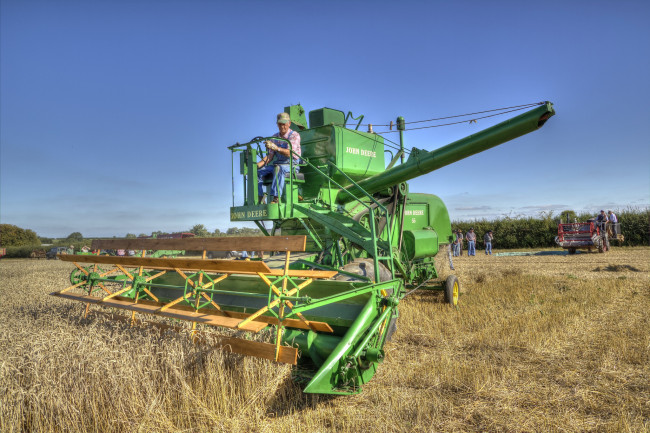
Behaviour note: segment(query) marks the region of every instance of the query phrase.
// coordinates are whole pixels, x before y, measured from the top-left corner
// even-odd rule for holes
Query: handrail
[[[379,259],[377,237],[377,225],[374,216],[374,210],[371,205],[366,203],[346,189],[327,174],[322,171],[308,160],[295,152],[292,148],[290,140],[279,137],[258,137],[246,143],[233,145],[228,147],[233,153],[236,148],[242,147],[268,140],[279,140],[288,143],[289,157],[289,163],[290,169],[289,174],[288,191],[292,192],[286,195],[286,203],[293,207],[293,185],[294,159],[301,161],[346,193],[363,206],[367,208],[369,215],[369,222],[372,239],[374,269],[375,273],[375,281],[379,282]],[[345,173],[329,160],[325,162],[331,167],[338,171],[373,203],[381,210],[388,220],[390,216],[386,208]],[[391,237],[391,225],[387,223],[388,248],[387,255],[382,259],[389,262],[392,276],[394,276],[395,269],[393,261]],[[279,180],[276,173],[276,188],[279,188]],[[281,192],[278,190],[278,196],[281,197]],[[281,215],[283,218],[287,215]]]
[[[374,212],[371,206],[362,201],[351,193],[343,188],[339,183],[316,167],[306,159],[300,156],[300,158],[308,165],[331,182],[335,184],[340,190],[344,190],[358,202],[368,209],[373,246],[373,256],[375,275],[375,281],[379,283],[379,275],[377,243],[376,223],[374,217]],[[362,192],[384,212],[388,219],[388,212],[386,208],[373,197],[361,188],[358,189]],[[347,178],[353,185],[357,186],[359,185],[338,167],[330,161],[326,163],[337,170]],[[390,262],[390,268],[392,276],[394,277],[394,268],[392,251],[388,251],[388,259]],[[387,224],[388,230],[388,241],[389,249],[392,248],[390,228],[390,224]],[[295,155],[292,149],[290,149],[290,154]]]
[[[378,261],[377,257],[376,226],[374,219],[374,213],[371,207],[367,206],[369,210],[369,218],[371,221],[371,230],[373,237],[373,243],[375,266],[376,281],[378,282],[379,276]],[[387,209],[365,190],[359,187],[359,190],[369,198],[385,213],[387,220],[387,228],[389,250],[392,249],[391,234],[390,224],[388,222],[389,215]],[[338,167],[330,161],[328,159],[327,164],[333,167],[346,177],[352,184],[358,187],[358,184]],[[391,271],[392,276],[394,277],[394,268],[392,251],[388,251]]]

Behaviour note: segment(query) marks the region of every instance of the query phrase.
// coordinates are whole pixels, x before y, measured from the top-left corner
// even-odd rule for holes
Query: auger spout
[[[337,197],[337,202],[342,204],[354,200],[354,196],[360,197],[363,189],[370,194],[378,192],[438,169],[536,130],[540,128],[555,113],[552,103],[547,101],[546,103],[506,121],[432,151],[426,152],[414,148],[405,164],[398,165],[384,172],[358,182],[358,186],[351,185],[342,190]]]

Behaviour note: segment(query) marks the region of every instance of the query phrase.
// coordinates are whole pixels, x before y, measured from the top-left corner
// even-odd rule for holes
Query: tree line
[[[211,232],[202,224],[196,224],[186,232],[191,233],[198,237],[216,237],[239,236],[262,236],[263,234],[258,228],[238,227],[230,227],[224,233],[218,228]],[[150,236],[157,237],[170,234],[170,233],[162,231],[153,231]],[[134,233],[127,233],[125,237],[127,238],[148,237],[148,235],[142,233],[136,236]]]
[[[489,220],[485,219],[470,221],[452,221],[452,230],[461,229],[465,234],[472,227],[476,233],[480,243],[487,230],[493,230],[493,247],[503,249],[556,247],[555,240],[559,222],[585,221],[594,215],[584,213],[577,215],[574,211],[568,210],[555,215],[551,212],[541,213],[538,217],[508,216]],[[28,257],[31,252],[37,249],[44,249],[43,244],[50,246],[73,246],[76,251],[85,245],[89,246],[92,240],[84,237],[80,232],[74,232],[64,238],[53,238],[39,237],[33,230],[25,229],[9,224],[0,224],[0,247],[7,248],[7,257]],[[629,208],[616,213],[621,226],[621,232],[625,237],[624,246],[650,246],[650,208],[642,209]],[[223,232],[218,229],[211,232],[202,224],[196,224],[187,231],[199,237],[252,236],[263,236],[262,232],[256,228],[240,227],[232,227]],[[164,235],[169,233],[162,231],[153,231],[151,235],[127,233],[125,237],[132,238]]]
[[[93,238],[86,238],[79,232],[74,232],[63,238],[39,237],[33,230],[21,228],[17,226],[9,224],[0,224],[0,247],[6,248],[6,257],[21,258],[28,258],[33,251],[42,250],[60,246],[71,247],[76,251],[80,251],[82,247],[91,245]],[[202,224],[196,224],[186,232],[192,233],[198,237],[217,237],[240,236],[263,236],[262,232],[258,228],[238,227],[232,227],[223,232],[219,229],[211,232]],[[124,237],[128,238],[147,237],[155,237],[170,234],[164,231],[155,231],[148,235],[142,233],[138,235],[127,233]],[[113,238],[121,238],[121,236],[113,236]]]
[[[472,227],[477,235],[477,240],[482,243],[483,235],[491,229],[494,237],[492,246],[503,249],[556,247],[555,238],[558,233],[558,223],[563,222],[586,221],[595,215],[583,213],[579,215],[568,209],[555,216],[552,212],[541,213],[538,217],[514,217],[506,216],[492,220],[484,219],[469,221],[452,221],[452,230],[460,229],[465,234]],[[625,236],[624,246],[650,246],[650,209],[631,209],[615,212],[621,227],[621,233]]]

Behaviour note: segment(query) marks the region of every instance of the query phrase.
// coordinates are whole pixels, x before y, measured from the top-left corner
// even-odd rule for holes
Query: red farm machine
[[[355,394],[371,379],[384,357],[384,345],[396,328],[400,302],[410,289],[430,287],[439,277],[433,258],[453,241],[450,220],[445,204],[435,195],[410,192],[407,181],[539,129],[555,112],[550,101],[528,106],[522,114],[430,152],[414,148],[407,150],[403,144],[404,118],[397,118],[400,141],[386,166],[385,155],[389,142],[380,134],[349,128],[344,112],[325,108],[309,112],[309,126],[302,106],[285,107],[291,119],[291,129],[300,133],[302,154],[289,159],[285,185],[277,200],[259,200],[257,162],[264,154],[266,140],[289,141],[275,137],[257,137],[245,143],[231,145],[233,170],[241,174],[240,183],[233,178],[233,205],[230,210],[231,220],[254,222],[266,236],[238,238],[143,239],[111,239],[94,241],[92,249],[124,249],[140,251],[137,257],[63,255],[59,258],[74,264],[70,286],[52,294],[86,304],[86,315],[91,305],[129,311],[128,321],[136,320],[136,314],[149,314],[161,323],[191,322],[193,336],[211,327],[226,329],[214,344],[233,352],[298,365],[308,393]],[[453,275],[433,287],[443,291],[446,302],[457,305],[460,288],[459,280]],[[207,259],[208,251],[264,251],[250,260]],[[203,252],[197,257],[167,258],[147,256],[147,251],[178,250]],[[243,200],[236,204],[234,187],[242,187]],[[262,183],[268,192],[273,179]]]
[[[578,249],[585,249],[589,251],[596,248],[599,253],[604,253],[610,249],[610,243],[613,239],[619,242],[623,242],[624,238],[620,231],[620,223],[599,222],[594,218],[586,222],[560,223],[558,226],[558,234],[554,241],[561,247],[567,250],[569,254],[575,254]]]

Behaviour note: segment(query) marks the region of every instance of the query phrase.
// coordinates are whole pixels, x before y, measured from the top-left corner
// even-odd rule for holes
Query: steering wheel
[[[258,155],[263,156],[263,152],[261,144],[264,140],[264,137],[260,136],[257,136],[250,140],[251,144],[252,142],[256,142],[257,149]]]
[[[290,144],[290,141],[286,139],[279,137],[269,137],[255,136],[249,143],[256,142],[256,143],[258,154],[260,157],[264,157],[266,152],[266,154],[268,154],[268,150],[264,145],[264,149],[260,144],[268,140],[276,140],[285,142]]]

